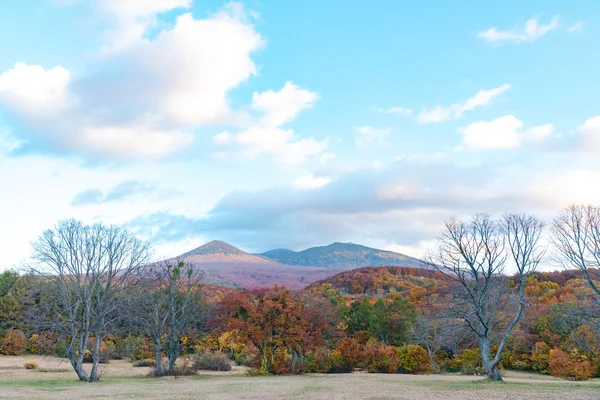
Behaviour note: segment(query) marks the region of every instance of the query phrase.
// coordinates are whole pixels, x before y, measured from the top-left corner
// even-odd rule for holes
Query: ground
[[[456,375],[425,375],[373,374],[359,373],[347,374],[259,377],[245,376],[241,367],[229,372],[203,373],[197,376],[189,377],[156,379],[147,377],[148,368],[134,368],[126,361],[118,360],[104,366],[102,382],[89,384],[78,382],[68,362],[56,358],[35,356],[19,357],[1,356],[0,361],[0,399],[80,399],[84,398],[113,399],[127,398],[164,399],[170,400],[199,398],[211,400],[232,398],[239,399],[439,399],[453,400],[536,399],[552,400],[600,399],[600,379],[583,382],[571,382],[536,374],[509,372],[505,374],[505,383],[489,383],[477,377]],[[26,370],[23,363],[34,359],[41,367],[37,370]]]

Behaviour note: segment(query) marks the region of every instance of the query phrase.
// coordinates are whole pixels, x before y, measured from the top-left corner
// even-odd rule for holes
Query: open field
[[[454,375],[398,375],[355,373],[351,374],[257,377],[244,376],[242,368],[236,368],[230,372],[206,373],[191,377],[154,379],[146,377],[149,368],[133,368],[127,361],[113,361],[104,367],[104,377],[101,382],[91,384],[78,382],[68,363],[53,357],[4,357],[0,358],[0,399],[73,399],[92,398],[103,399],[124,398],[167,399],[171,400],[195,398],[210,399],[366,399],[466,399],[481,400],[504,399],[542,399],[546,400],[600,399],[600,380],[581,382],[571,382],[534,374],[506,372],[505,383],[488,383],[477,377]],[[24,369],[23,364],[30,360],[36,360],[44,372]]]

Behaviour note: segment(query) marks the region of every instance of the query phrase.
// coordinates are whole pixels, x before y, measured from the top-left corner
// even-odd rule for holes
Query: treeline
[[[228,369],[232,363],[248,366],[258,374],[321,373],[349,372],[360,369],[370,372],[403,373],[457,372],[486,375],[499,380],[503,369],[539,372],[576,380],[588,379],[600,374],[599,286],[600,208],[579,206],[564,210],[549,229],[533,216],[511,214],[497,220],[480,214],[467,221],[449,220],[429,261],[433,270],[398,267],[362,268],[342,273],[297,292],[281,287],[256,290],[239,290],[202,284],[200,274],[177,260],[150,264],[148,246],[120,228],[99,226],[87,227],[75,221],[67,221],[48,231],[34,244],[33,257],[37,264],[30,274],[20,275],[9,271],[0,275],[0,354],[52,354],[68,358],[81,380],[99,380],[99,364],[114,358],[128,358],[136,365],[153,365],[155,375],[192,373],[198,369]],[[549,258],[564,265],[565,269],[553,273],[536,271],[539,264]]]

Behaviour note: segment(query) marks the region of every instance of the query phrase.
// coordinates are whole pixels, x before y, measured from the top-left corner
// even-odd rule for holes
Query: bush
[[[156,361],[153,359],[145,359],[141,360],[137,360],[132,363],[132,366],[135,367],[156,367]]]
[[[331,352],[330,361],[330,370],[327,372],[336,373],[344,373],[351,372],[360,365],[362,358],[362,350],[360,344],[352,338],[343,338],[335,349]]]
[[[363,357],[366,364],[366,368],[368,372],[377,373],[397,373],[399,365],[399,360],[396,348],[391,346],[386,346],[370,339],[365,345],[363,353]]]
[[[193,367],[197,370],[220,371],[230,371],[232,367],[230,361],[226,355],[222,353],[218,352],[210,352],[206,353],[198,353],[193,355]]]
[[[144,348],[145,344],[145,339],[141,336],[136,336],[130,335],[115,341],[115,350],[114,355],[115,359],[124,359],[131,358],[132,354],[138,349]],[[136,360],[146,360],[144,359],[138,359]]]
[[[479,349],[467,349],[462,352],[460,356],[457,360],[457,364],[460,368],[460,372],[465,375],[483,375],[484,373],[482,362]]]
[[[416,374],[429,372],[431,369],[431,360],[426,350],[419,345],[414,344],[412,345],[405,345],[397,349],[398,361],[398,368],[399,372],[404,373]]]
[[[40,366],[39,365],[36,361],[29,361],[24,364],[25,369],[31,370],[36,369]]]
[[[52,355],[55,351],[55,347],[59,341],[56,335],[52,335],[50,331],[44,331],[39,334],[32,334],[27,343],[27,351],[32,354],[45,355]]]
[[[584,356],[580,354],[575,350],[570,354],[567,353],[557,348],[555,348],[549,351],[549,371],[552,376],[561,377],[570,380],[587,380],[594,376],[596,372],[596,370],[590,361]]]
[[[112,357],[114,353],[114,344],[111,343],[109,344],[103,342],[100,344],[99,353],[100,358],[99,363],[101,364],[105,364],[109,362]],[[93,363],[93,355],[90,350],[86,350],[84,356],[84,363]]]
[[[0,341],[0,354],[7,355],[17,356],[23,354],[25,350],[26,346],[26,339],[25,335],[21,330],[15,329],[11,329],[7,331],[5,336]]]
[[[534,371],[544,374],[549,374],[549,360],[550,346],[543,342],[537,342],[532,352],[531,357],[531,366]]]

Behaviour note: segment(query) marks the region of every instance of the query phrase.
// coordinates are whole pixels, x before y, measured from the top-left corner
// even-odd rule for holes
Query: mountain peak
[[[197,248],[187,252],[181,255],[180,258],[185,258],[193,256],[217,255],[228,256],[232,256],[236,255],[241,256],[249,254],[225,242],[218,240],[214,240]]]

